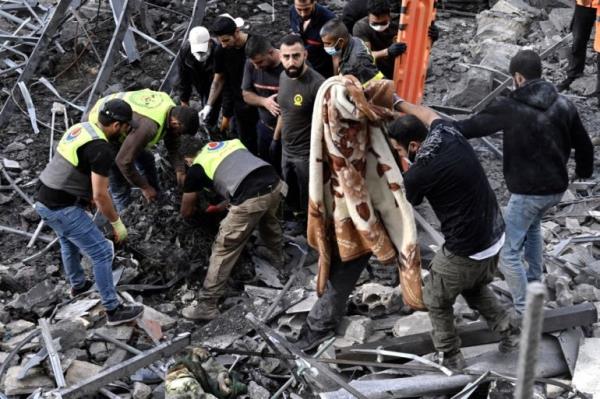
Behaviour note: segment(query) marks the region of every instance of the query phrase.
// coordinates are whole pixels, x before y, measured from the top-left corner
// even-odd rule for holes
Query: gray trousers
[[[327,331],[335,329],[346,312],[347,301],[355,286],[362,272],[368,264],[371,254],[369,254],[348,262],[343,262],[337,257],[333,257],[330,272],[330,276],[324,294],[318,300],[309,312],[306,322],[311,331]]]

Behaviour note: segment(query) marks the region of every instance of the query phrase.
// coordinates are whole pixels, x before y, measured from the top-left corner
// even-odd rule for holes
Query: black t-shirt
[[[115,153],[111,145],[107,142],[103,140],[94,140],[81,146],[77,151],[78,158],[79,162],[76,168],[84,174],[89,175],[93,172],[102,176],[108,177],[115,158]],[[57,190],[46,186],[40,182],[40,187],[37,195],[37,199],[46,206],[51,209],[56,209],[74,205],[77,200],[77,198],[71,194],[62,190]]]
[[[439,119],[432,123],[429,134],[417,153],[416,160],[404,177],[407,199],[414,205],[418,205],[426,197],[441,223],[441,229],[446,241],[444,246],[455,255],[468,257],[488,248],[499,240],[504,230],[504,222],[495,195],[490,186],[484,171],[474,151],[464,136],[450,122]]]
[[[311,126],[313,108],[317,93],[321,84],[324,82],[325,78],[313,69],[309,67],[303,75],[296,79],[289,78],[285,72],[282,72],[279,79],[279,88],[278,103],[280,107],[283,120],[282,139],[282,149],[287,155],[301,157],[308,157],[310,150]]]
[[[269,97],[279,92],[279,77],[283,70],[283,66],[280,62],[276,67],[268,69],[261,69],[255,68],[253,64],[248,59],[245,65],[242,84],[242,90],[253,92],[262,97]],[[262,107],[258,107],[258,111],[260,119],[267,126],[274,129],[276,124],[277,118],[271,114],[268,110]]]
[[[220,45],[216,47],[215,57],[214,72],[215,74],[219,73],[224,75],[225,79],[225,88],[228,92],[232,101],[237,102],[243,102],[241,90],[244,68],[246,60],[245,49],[245,44],[240,48],[224,48]],[[249,34],[248,39],[251,38]]]
[[[378,32],[371,28],[367,16],[356,22],[353,29],[353,36],[360,38],[366,43],[369,43],[371,51],[379,51],[387,48],[395,42],[398,32],[398,22],[394,19],[391,20],[390,25],[384,32]],[[385,57],[377,60],[377,65],[380,71],[389,79],[393,79],[393,72],[395,59],[392,57]]]
[[[251,172],[242,182],[237,189],[230,201],[233,205],[238,205],[248,199],[255,197],[260,193],[264,193],[264,190],[269,186],[273,186],[279,181],[279,177],[271,165],[266,165]],[[201,191],[205,188],[213,188],[213,181],[207,176],[202,166],[198,164],[193,164],[187,172],[183,190],[184,193],[189,193]]]

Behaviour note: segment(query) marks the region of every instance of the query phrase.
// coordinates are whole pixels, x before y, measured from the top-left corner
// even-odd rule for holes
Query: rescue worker
[[[334,73],[344,75],[354,75],[365,86],[372,80],[380,80],[385,77],[378,69],[374,58],[369,49],[362,40],[351,35],[342,21],[338,19],[333,19],[326,23],[321,30],[320,34],[325,47],[324,48],[329,55],[333,57],[334,67]]]
[[[583,76],[585,65],[587,46],[592,30],[596,21],[597,12],[592,0],[576,0],[576,4],[571,23],[571,27],[573,38],[567,72],[567,77],[557,85],[558,91],[563,91],[569,88],[572,83],[578,78]],[[600,58],[597,54],[596,58],[598,79],[597,84],[596,93],[600,92]],[[600,37],[600,30],[596,28],[596,37]]]
[[[218,234],[213,244],[208,270],[201,290],[198,296],[198,302],[183,309],[182,316],[194,320],[211,320],[219,315],[218,301],[225,291],[227,280],[253,231],[256,227],[267,249],[265,254],[274,267],[281,267],[283,263],[282,238],[282,230],[277,215],[278,209],[284,193],[284,185],[271,165],[249,152],[239,139],[216,142],[210,142],[204,146],[197,140],[190,138],[182,146],[182,154],[189,168],[186,177],[180,213],[184,219],[191,219],[196,211],[197,193],[205,188],[213,188],[220,196],[229,201],[229,212],[220,225]]]
[[[74,125],[64,134],[58,144],[55,155],[40,175],[40,187],[36,197],[35,209],[45,223],[53,229],[59,239],[64,270],[71,287],[71,296],[74,297],[91,289],[94,283],[86,278],[80,261],[81,253],[90,258],[101,301],[107,312],[107,323],[112,325],[131,321],[143,313],[143,306],[132,306],[121,304],[117,296],[112,275],[112,263],[114,255],[113,244],[105,238],[88,213],[93,203],[99,211],[112,225],[116,242],[121,242],[127,238],[127,230],[114,206],[108,191],[108,177],[110,168],[114,161],[114,154],[109,142],[115,140],[132,126],[132,109],[124,100],[115,99],[104,103],[98,112],[97,122],[86,122]]]
[[[177,106],[168,94],[147,89],[137,91],[116,93],[98,100],[90,112],[88,118],[90,122],[97,123],[99,112],[105,102],[115,98],[122,99],[131,106],[136,127],[125,136],[116,157],[116,163],[111,170],[110,181],[110,188],[117,210],[122,211],[131,201],[130,195],[132,186],[140,188],[144,197],[149,203],[156,200],[160,188],[153,154],[149,150],[163,140],[169,155],[169,160],[174,167],[178,185],[182,187],[185,176],[184,165],[178,154],[179,137],[183,134],[195,135],[199,126],[199,120],[197,112],[190,107]]]
[[[208,99],[209,93],[213,78],[214,72],[214,56],[218,43],[215,39],[211,38],[207,29],[202,26],[197,26],[190,30],[188,37],[178,56],[178,69],[179,73],[177,86],[181,104],[185,106],[189,106],[190,97],[194,88],[195,88],[202,104],[206,104]],[[206,119],[206,124],[211,128],[216,126],[218,119],[221,106],[221,97],[218,97],[213,108],[211,110]]]
[[[464,369],[465,362],[460,349],[461,343],[455,328],[453,306],[458,295],[462,295],[470,307],[480,312],[487,322],[490,328],[502,337],[498,351],[506,353],[518,349],[519,329],[511,312],[500,303],[488,285],[492,280],[497,269],[498,255],[505,240],[503,219],[494,193],[472,147],[452,123],[442,119],[429,108],[408,103],[395,96],[393,109],[408,114],[392,122],[389,128],[390,142],[400,157],[408,158],[413,164],[404,175],[404,185],[408,201],[415,206],[427,199],[440,221],[445,242],[442,248],[435,254],[430,271],[424,282],[423,299],[427,307],[433,330],[432,337],[436,351],[435,358],[440,364],[453,369]]]

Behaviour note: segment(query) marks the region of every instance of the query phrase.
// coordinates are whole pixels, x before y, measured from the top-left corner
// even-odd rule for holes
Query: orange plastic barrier
[[[407,44],[407,51],[395,60],[394,79],[397,95],[410,102],[418,104],[422,101],[431,46],[431,41],[428,34],[428,29],[435,17],[435,0],[402,0],[398,40]]]

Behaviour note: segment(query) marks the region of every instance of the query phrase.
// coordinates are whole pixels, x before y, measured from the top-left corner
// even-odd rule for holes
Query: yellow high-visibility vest
[[[77,152],[78,149],[85,144],[93,140],[101,140],[108,141],[103,131],[93,123],[87,122],[74,125],[62,136],[57,147],[57,152],[61,155],[71,164],[75,167],[77,167],[79,163]]]

